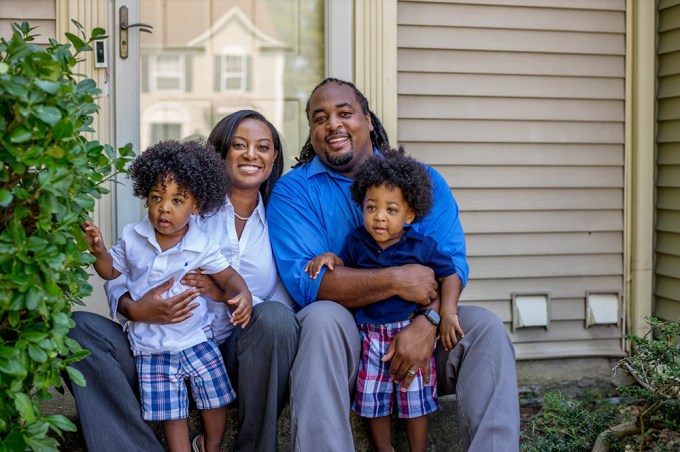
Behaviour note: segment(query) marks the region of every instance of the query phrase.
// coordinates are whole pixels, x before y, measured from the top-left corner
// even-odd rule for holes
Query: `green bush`
[[[47,433],[75,430],[75,426],[63,416],[43,416],[40,411],[40,402],[51,397],[48,388],[61,386],[60,375],[65,370],[76,384],[85,384],[82,374],[66,365],[87,355],[76,342],[66,336],[73,324],[70,316],[72,304],[82,304],[81,298],[92,292],[84,266],[92,262],[79,226],[93,209],[95,201],[108,191],[101,185],[114,173],[122,170],[132,154],[130,147],[121,148],[117,159],[113,147],[86,139],[98,107],[94,98],[100,93],[94,81],[72,72],[93,40],[105,37],[103,29],[95,28],[88,40],[81,25],[74,21],[80,36],[67,33],[69,44],[61,44],[52,39],[43,47],[33,44],[35,35],[28,23],[14,24],[12,37],[8,40],[0,38],[0,158],[3,163],[0,174],[0,451],[57,450],[57,441]]]

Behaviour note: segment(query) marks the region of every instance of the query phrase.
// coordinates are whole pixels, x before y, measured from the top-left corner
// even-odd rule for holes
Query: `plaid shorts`
[[[228,377],[221,354],[216,343],[212,339],[179,352],[164,352],[153,354],[142,354],[135,356],[142,402],[142,415],[144,420],[166,420],[183,419],[188,417],[188,391],[184,380],[189,379],[197,409],[209,409],[225,406],[234,400],[236,396]]]
[[[386,416],[392,413],[394,400],[397,399],[396,407],[398,418],[412,418],[426,415],[439,409],[437,398],[435,366],[434,355],[430,361],[430,383],[425,386],[422,370],[420,369],[405,393],[401,391],[399,385],[394,382],[394,377],[389,374],[390,361],[384,363],[380,361],[386,352],[394,336],[411,321],[406,321],[380,325],[364,324],[360,325],[360,334],[362,342],[362,355],[359,367],[357,383],[357,393],[352,409],[362,417],[373,418]]]

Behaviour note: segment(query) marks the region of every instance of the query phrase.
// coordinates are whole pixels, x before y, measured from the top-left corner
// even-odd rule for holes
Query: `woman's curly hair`
[[[404,199],[415,214],[414,222],[422,219],[431,209],[433,198],[431,178],[425,166],[406,154],[403,146],[397,149],[387,148],[382,150],[382,155],[375,155],[371,157],[356,170],[351,188],[352,199],[362,207],[368,189],[373,186],[379,187],[384,184],[389,190],[397,187],[401,189]]]
[[[170,177],[181,188],[192,194],[196,201],[199,213],[202,216],[218,211],[224,204],[227,193],[231,186],[224,164],[220,156],[211,146],[199,141],[187,141],[181,142],[173,140],[160,142],[150,147],[136,158],[129,168],[130,176],[133,182],[133,195],[146,200],[155,184],[161,184],[165,190],[165,180]]]

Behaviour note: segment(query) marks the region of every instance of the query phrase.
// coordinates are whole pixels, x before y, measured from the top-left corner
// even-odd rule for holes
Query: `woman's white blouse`
[[[234,208],[229,199],[225,199],[225,205],[217,213],[205,218],[196,218],[198,226],[220,247],[222,252],[231,265],[245,280],[253,296],[253,305],[266,300],[281,302],[293,310],[294,303],[284,287],[278,275],[270,243],[264,205],[260,195],[258,193],[258,205],[246,223],[239,241],[235,226]],[[229,322],[225,304],[214,302],[208,299],[209,309],[215,314],[216,318],[212,325],[217,342],[221,342],[228,337],[233,327]],[[106,284],[111,317],[118,316],[121,322],[128,320],[117,313],[118,299],[127,291],[125,278],[121,277]]]

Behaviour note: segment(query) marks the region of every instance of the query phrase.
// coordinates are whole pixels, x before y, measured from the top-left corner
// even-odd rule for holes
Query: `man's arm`
[[[332,300],[348,308],[355,308],[367,305],[397,295],[404,299],[424,305],[428,304],[437,297],[437,284],[434,277],[434,272],[429,268],[415,263],[403,266],[380,269],[357,269],[346,267],[337,267],[332,271],[326,271],[323,275],[318,294],[317,299]]]

